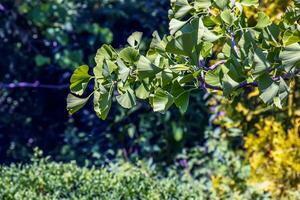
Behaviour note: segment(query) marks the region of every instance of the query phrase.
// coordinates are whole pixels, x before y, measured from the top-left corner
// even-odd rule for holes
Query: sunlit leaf
[[[67,98],[67,109],[70,114],[74,114],[75,113],[79,110],[86,104],[89,99],[90,96],[85,98],[81,98],[74,96],[76,95],[70,94],[69,94]]]
[[[162,71],[162,69],[158,67],[151,63],[151,61],[146,58],[147,57],[141,56],[138,62],[137,66],[137,70],[139,77],[141,77],[143,79],[148,77],[152,77],[154,76],[161,71]]]
[[[257,23],[255,27],[258,28],[260,28],[261,29],[266,27],[271,24],[271,22],[270,18],[266,15],[264,14],[266,13],[260,12],[259,11],[258,16]]]
[[[143,34],[142,32],[136,32],[132,33],[127,40],[127,41],[130,45],[130,46],[135,48],[139,46],[142,38]]]
[[[290,71],[300,60],[300,45],[297,43],[293,43],[295,44],[290,45],[285,48],[284,48],[282,52],[280,52],[280,58],[282,61],[283,66],[285,67],[286,71]]]
[[[168,109],[169,109],[172,104],[174,103],[174,99],[172,95],[166,91],[165,91],[160,88],[158,88],[155,92],[153,98],[153,108],[154,112],[164,112]]]
[[[84,92],[91,78],[92,77],[88,74],[89,68],[87,65],[83,65],[83,66],[78,67],[73,73],[70,80],[70,88],[71,92],[78,95],[82,95]]]
[[[116,97],[118,103],[124,108],[130,109],[131,108],[136,105],[136,98],[133,90],[131,89],[127,89],[125,93],[120,95]]]

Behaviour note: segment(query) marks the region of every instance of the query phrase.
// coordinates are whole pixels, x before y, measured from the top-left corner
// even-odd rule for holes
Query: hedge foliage
[[[0,174],[1,178],[0,185],[0,199],[5,200],[29,200],[78,199],[82,200],[95,199],[103,200],[126,199],[143,199],[147,200],[180,199],[198,199],[202,196],[200,188],[197,182],[180,182],[177,177],[167,178],[160,178],[156,176],[148,169],[141,167],[135,167],[128,163],[119,164],[106,168],[82,168],[73,163],[66,164],[50,162],[45,158],[40,160],[35,160],[31,165],[13,165],[9,167],[0,167]]]

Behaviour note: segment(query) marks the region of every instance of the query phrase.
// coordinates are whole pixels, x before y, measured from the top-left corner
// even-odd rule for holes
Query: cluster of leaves
[[[129,154],[137,150],[129,150],[129,146],[133,143],[140,149],[149,153],[154,151],[149,150],[153,143],[157,144],[162,141],[159,146],[168,147],[166,153],[174,150],[177,144],[173,145],[173,130],[163,124],[165,119],[157,115],[151,117],[153,123],[157,123],[159,128],[154,133],[146,119],[149,112],[148,107],[143,107],[134,112],[131,118],[124,120],[127,113],[122,109],[116,107],[113,111],[117,117],[106,122],[99,122],[92,111],[87,107],[85,111],[75,116],[70,117],[65,108],[65,98],[67,94],[71,69],[80,64],[85,63],[93,64],[94,51],[104,43],[111,43],[115,46],[121,46],[131,32],[137,29],[144,32],[146,37],[151,35],[150,28],[154,28],[163,32],[167,31],[167,8],[169,4],[167,0],[143,1],[128,0],[122,1],[100,1],[91,0],[79,1],[75,0],[67,1],[54,0],[50,1],[33,1],[29,0],[17,1],[3,0],[0,4],[0,50],[3,57],[0,61],[0,105],[0,162],[26,161],[31,156],[33,146],[38,146],[57,159],[69,160],[78,159],[81,164],[87,159],[99,161],[99,155],[106,151],[126,148]],[[193,129],[192,135],[202,134],[201,128],[195,128],[195,124],[175,125],[184,129],[183,133]],[[170,120],[178,121],[182,124],[185,118],[178,115],[174,110]],[[146,138],[150,138],[149,148],[141,148],[141,143],[146,143]],[[31,88],[25,87],[23,82],[33,83],[37,87]],[[203,114],[197,116],[199,123],[205,124]],[[38,87],[41,85],[49,85],[53,89]],[[21,87],[11,87],[10,83],[17,84]],[[197,97],[197,102],[201,101],[201,97]],[[197,109],[202,109],[202,105],[198,105]],[[155,152],[160,151],[155,146]],[[113,35],[117,35],[112,42]],[[139,119],[143,115],[144,120]]]
[[[79,165],[102,165],[109,162],[115,158],[134,160],[148,158],[163,165],[173,163],[176,155],[184,148],[188,148],[204,142],[204,130],[208,122],[208,115],[203,98],[203,93],[198,92],[191,95],[192,102],[186,115],[182,115],[175,109],[170,109],[163,116],[159,113],[151,113],[151,108],[144,104],[140,104],[135,108],[129,111],[118,106],[112,107],[110,116],[105,122],[99,120],[91,110],[91,106],[86,106],[82,112],[70,117],[65,108],[65,100],[70,73],[70,69],[82,62],[93,64],[92,58],[98,46],[112,41],[112,45],[120,48],[135,29],[145,32],[140,48],[144,49],[154,28],[164,33],[168,30],[167,12],[168,13],[169,0],[137,1],[133,0],[117,1],[97,1],[91,0],[79,1],[75,0],[69,1],[12,1],[6,0],[0,2],[0,26],[4,28],[0,29],[0,49],[3,54],[0,71],[1,80],[0,85],[0,163],[27,162],[32,154],[32,149],[36,146],[40,147],[47,155],[51,155],[54,160],[67,162],[75,159]],[[31,88],[23,87],[23,82],[36,83],[53,85],[54,89],[40,88]],[[9,88],[9,83],[20,84],[21,88]],[[75,60],[72,55],[74,51],[78,52]]]
[[[274,23],[263,12],[259,12],[255,20],[255,24],[244,14],[244,7],[251,6],[258,6],[258,0],[243,0],[239,2],[231,1],[215,1],[205,0],[189,2],[185,0],[170,1],[172,8],[169,13],[171,21],[169,25],[170,35],[161,38],[157,32],[153,32],[153,39],[145,56],[138,50],[143,33],[137,32],[133,33],[128,39],[129,47],[117,51],[108,45],[102,46],[97,52],[95,59],[96,65],[93,69],[93,75],[89,75],[89,66],[81,66],[75,70],[71,79],[71,84],[70,88],[72,93],[68,97],[68,109],[71,114],[82,108],[92,95],[94,100],[94,110],[101,119],[105,119],[110,109],[114,95],[118,103],[125,108],[133,108],[137,103],[137,99],[147,99],[155,112],[166,112],[174,103],[183,114],[187,109],[189,101],[190,92],[199,88],[221,90],[225,97],[232,98],[242,93],[244,88],[250,86],[258,86],[260,99],[265,103],[281,108],[287,98],[289,89],[287,80],[299,72],[299,26],[297,22],[299,18],[297,3],[295,7],[291,7],[280,23]],[[79,98],[75,95],[81,96],[92,78],[94,82],[94,91],[85,98]]]

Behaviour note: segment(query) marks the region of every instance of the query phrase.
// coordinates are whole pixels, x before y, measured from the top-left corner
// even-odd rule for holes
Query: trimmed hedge
[[[147,199],[151,200],[162,199],[198,199],[202,196],[198,182],[184,182],[175,177],[171,178],[160,178],[156,176],[147,169],[135,167],[127,163],[119,164],[106,168],[82,168],[77,166],[74,162],[67,164],[50,162],[46,159],[34,160],[32,164],[4,166],[0,167],[0,199],[5,200],[25,200],[72,199],[78,199],[82,200],[95,199],[107,200],[122,199]]]

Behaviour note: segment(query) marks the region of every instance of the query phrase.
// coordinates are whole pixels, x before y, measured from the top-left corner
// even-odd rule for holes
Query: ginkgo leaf
[[[77,95],[82,95],[84,92],[91,78],[92,77],[88,74],[89,68],[87,65],[83,65],[83,66],[78,67],[74,72],[71,77],[70,82],[70,88],[71,92]]]
[[[219,87],[221,86],[220,75],[220,68],[216,68],[218,69],[208,71],[205,76],[205,82],[213,86]]]
[[[174,34],[184,26],[188,21],[181,21],[174,18],[170,21],[169,26],[170,34],[172,35]]]
[[[260,49],[256,49],[254,55],[254,72],[252,73],[257,74],[264,72],[269,66],[270,68],[270,63],[268,62],[266,53],[265,53]]]
[[[220,15],[222,19],[226,24],[230,26],[231,25],[232,25],[235,19],[234,20],[234,16],[231,11],[232,10],[227,9],[223,11],[222,11],[221,15]]]
[[[300,31],[292,31],[288,30],[284,32],[283,38],[283,42],[284,46],[288,46],[293,44],[296,43],[300,42]]]
[[[89,96],[85,98],[81,98],[74,96],[76,95],[70,94],[69,94],[67,98],[67,109],[70,114],[74,114],[75,113],[79,110],[86,104],[89,99],[90,96]]]
[[[174,100],[175,104],[179,109],[182,114],[184,114],[187,110],[189,102],[190,95],[190,91],[186,91],[178,82],[179,81],[175,81],[173,84],[171,93],[174,97]]]
[[[182,64],[178,64],[176,65],[170,66],[170,70],[172,70],[174,72],[178,72],[187,71],[191,69],[189,66]]]
[[[131,47],[127,47],[127,48],[121,50],[119,54],[119,57],[126,62],[130,63],[134,63],[134,62],[138,61],[139,57],[139,53],[138,50],[135,49]]]
[[[117,62],[119,70],[118,73],[118,78],[122,80],[122,82],[128,81],[127,80],[130,73],[130,70],[124,63],[121,59],[118,59]]]
[[[112,85],[109,90],[105,89],[102,85],[101,89],[102,88],[101,90],[95,90],[94,93],[94,111],[96,112],[97,116],[103,120],[104,120],[107,118],[109,111],[111,107],[112,102],[113,86],[114,85]]]
[[[176,0],[175,5],[175,10],[174,17],[178,19],[181,19],[183,17],[193,9],[193,8],[189,3],[187,0]]]
[[[135,93],[136,91],[136,96],[140,99],[146,99],[148,98],[150,93],[149,92],[144,86],[142,83],[136,90]]]
[[[130,109],[131,108],[136,105],[136,98],[133,90],[129,88],[130,89],[127,89],[125,93],[120,95],[116,97],[118,103],[124,108]]]
[[[258,14],[257,23],[255,27],[258,28],[260,28],[261,29],[266,27],[270,25],[271,23],[271,22],[270,18],[266,15],[265,14],[264,12],[259,12]]]
[[[128,37],[127,41],[131,47],[137,48],[140,44],[143,34],[142,32],[135,32],[133,33]]]
[[[264,74],[260,76],[258,80],[258,84],[260,93],[260,97],[263,101],[265,103],[269,103],[273,102],[273,98],[277,95],[280,88],[279,87],[267,74]]]
[[[283,66],[285,67],[286,71],[290,71],[300,60],[300,45],[297,43],[293,43],[295,44],[290,45],[283,49],[279,56],[282,61]]]
[[[194,7],[196,10],[201,9],[205,9],[210,7],[211,5],[211,0],[196,0],[194,3]]]
[[[139,77],[143,79],[148,77],[152,77],[154,76],[161,71],[162,71],[162,69],[158,67],[151,63],[151,61],[146,58],[147,57],[141,56],[137,64],[137,70]]]
[[[215,0],[216,5],[221,9],[225,9],[227,6],[229,2],[229,0]]]
[[[227,74],[224,74],[224,76],[222,80],[223,90],[223,94],[226,96],[230,95],[233,90],[240,84],[237,82],[231,77]]]
[[[166,91],[160,88],[157,88],[155,92],[153,98],[153,108],[154,112],[164,112],[168,109],[169,109],[172,104],[174,103],[174,99],[172,95]]]

